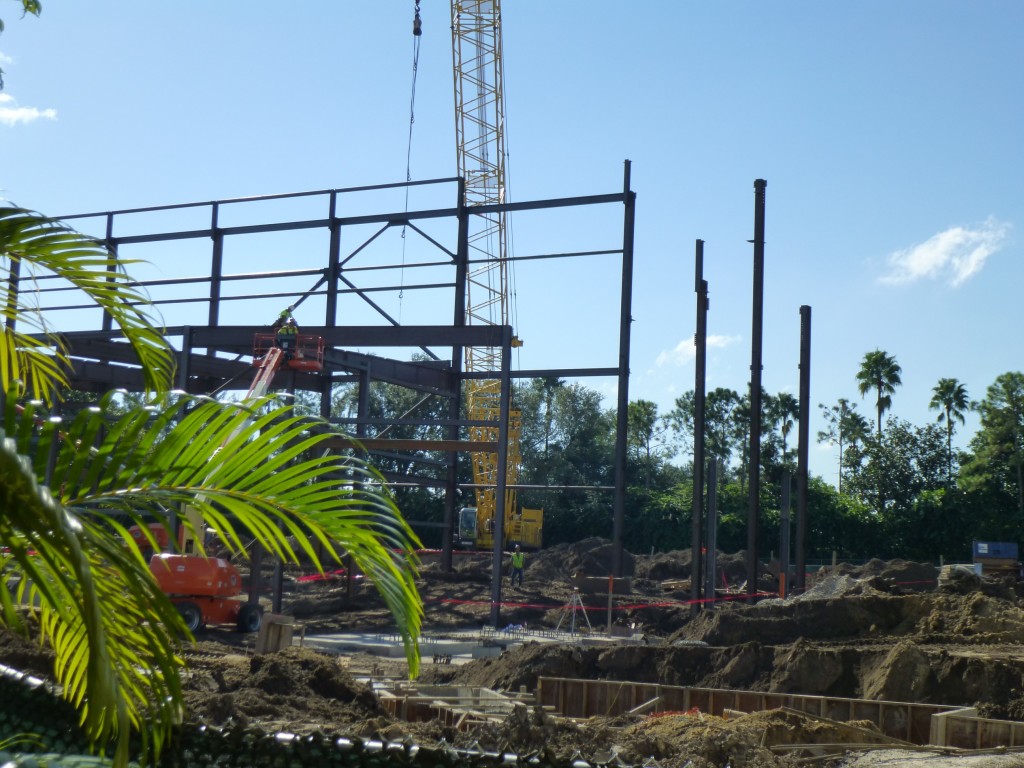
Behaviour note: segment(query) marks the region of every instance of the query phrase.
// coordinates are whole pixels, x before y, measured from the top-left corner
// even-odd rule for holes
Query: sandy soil
[[[425,657],[420,682],[484,687],[508,691],[533,690],[538,676],[575,677],[973,706],[989,717],[1024,719],[1024,614],[1015,586],[958,573],[939,584],[937,569],[928,564],[874,561],[856,569],[844,565],[820,575],[802,597],[782,600],[724,602],[693,617],[677,582],[689,577],[689,552],[628,557],[633,593],[615,597],[614,623],[634,625],[645,641],[604,647],[531,643],[464,664],[435,664]],[[760,768],[806,764],[870,768],[900,766],[999,768],[1024,765],[1024,756],[1013,753],[951,756],[920,751],[897,753],[865,723],[853,730],[784,710],[721,718],[699,713],[568,720],[522,706],[503,722],[460,732],[435,722],[412,724],[389,718],[361,677],[403,677],[408,671],[403,660],[357,654],[330,657],[305,647],[259,656],[252,654],[253,639],[219,627],[200,631],[197,644],[188,649],[187,698],[191,720],[212,725],[249,725],[295,733],[323,732],[432,745],[440,742],[568,759],[576,753],[593,763],[640,765],[653,758],[661,768],[723,766]],[[607,541],[593,539],[530,556],[522,590],[504,590],[503,623],[554,628],[573,595],[573,575],[608,576],[612,549]],[[350,596],[343,581],[299,582],[290,571],[284,610],[305,625],[307,637],[334,631],[390,631],[394,624],[372,587],[357,581]],[[426,608],[424,631],[434,635],[457,629],[478,629],[489,621],[490,556],[461,555],[449,575],[427,560],[419,584]],[[0,659],[6,664],[44,676],[50,663],[35,645],[5,636],[0,637]],[[727,582],[737,587],[745,581],[743,553],[719,558]],[[605,627],[607,595],[581,595],[594,624]],[[763,575],[759,585],[769,587],[771,578]],[[879,750],[862,748],[875,740]]]

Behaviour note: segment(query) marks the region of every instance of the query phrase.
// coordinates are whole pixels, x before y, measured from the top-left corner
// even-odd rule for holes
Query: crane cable
[[[408,214],[409,202],[409,188],[408,183],[412,181],[411,170],[411,156],[413,133],[413,128],[415,121],[415,102],[420,46],[420,41],[422,34],[422,23],[420,13],[420,0],[415,0],[414,10],[413,33],[414,40],[413,53],[412,78],[408,140],[407,145],[405,203],[405,213]],[[399,314],[399,321],[401,321],[401,302],[404,298],[404,273],[406,253],[406,222],[402,228],[401,234],[402,244],[402,257],[401,286],[398,297],[400,301]]]

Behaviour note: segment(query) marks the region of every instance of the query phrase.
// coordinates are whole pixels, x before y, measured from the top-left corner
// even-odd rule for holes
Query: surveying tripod
[[[593,629],[580,596],[578,588],[574,588],[569,603],[564,606],[555,631],[559,630],[566,616],[571,614],[570,629],[570,634],[576,634],[576,616],[577,612],[581,612],[589,631],[593,632]]]

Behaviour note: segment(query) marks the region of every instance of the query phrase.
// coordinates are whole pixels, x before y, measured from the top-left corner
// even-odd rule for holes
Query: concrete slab
[[[453,661],[496,656],[508,648],[530,642],[549,643],[564,643],[584,645],[609,645],[640,642],[640,638],[628,638],[598,634],[587,634],[541,630],[533,631],[516,629],[497,631],[487,628],[433,634],[428,632],[423,634],[420,639],[421,656],[426,660],[434,656],[451,656]],[[405,654],[400,636],[396,633],[362,633],[353,632],[316,635],[307,634],[303,643],[320,651],[334,653],[350,653],[361,652],[391,658],[402,658]]]

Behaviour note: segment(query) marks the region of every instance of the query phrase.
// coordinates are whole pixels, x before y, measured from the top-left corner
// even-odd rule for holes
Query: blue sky
[[[693,241],[705,239],[705,275],[710,285],[708,385],[744,389],[749,376],[754,178],[767,179],[764,384],[770,392],[798,391],[799,306],[812,306],[812,436],[821,426],[817,405],[848,397],[870,418],[874,401],[857,395],[855,375],[864,353],[879,348],[897,356],[904,382],[893,398],[892,414],[920,425],[935,418],[927,403],[939,377],[958,377],[977,399],[1000,373],[1023,368],[1019,310],[1024,261],[1020,229],[1024,213],[1024,45],[1024,4],[1016,0],[812,2],[639,2],[507,0],[502,8],[510,199],[528,200],[619,191],[624,159],[630,159],[637,206],[630,397],[654,400],[663,412],[693,384]],[[0,96],[0,196],[51,215],[401,181],[405,179],[412,66],[412,2],[216,3],[45,0],[42,18],[19,18],[20,3],[1,3],[0,61],[7,84]],[[515,325],[525,343],[515,365],[524,368],[616,364],[617,266],[608,260],[572,274],[525,266],[515,274]],[[414,180],[453,176],[456,170],[449,3],[422,0],[423,23],[410,168]],[[549,249],[564,233],[512,218],[516,255]],[[834,452],[817,444],[811,451],[811,470],[835,482]],[[614,406],[614,381],[589,381]],[[164,258],[187,265],[190,254],[161,253]],[[416,320],[412,305],[393,310]],[[573,329],[572,344],[553,328]]]

